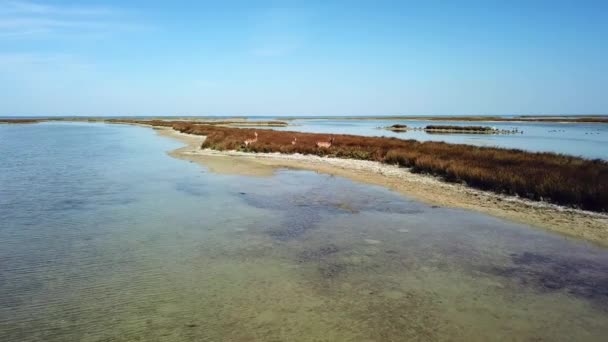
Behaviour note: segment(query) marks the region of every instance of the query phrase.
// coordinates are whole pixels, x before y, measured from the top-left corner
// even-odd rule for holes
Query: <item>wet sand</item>
[[[173,157],[199,163],[207,167],[211,173],[234,174],[254,176],[272,176],[277,169],[288,168],[309,170],[348,178],[359,182],[382,186],[420,201],[434,205],[476,211],[496,217],[545,229],[563,234],[564,236],[584,239],[608,247],[608,215],[567,208],[547,203],[530,201],[511,196],[505,196],[469,188],[463,185],[447,183],[428,175],[415,174],[404,168],[368,161],[322,157],[296,154],[260,153],[248,153],[233,151],[218,151],[200,148],[205,137],[181,133],[169,128],[154,127],[159,135],[176,139],[187,145],[169,153]]]

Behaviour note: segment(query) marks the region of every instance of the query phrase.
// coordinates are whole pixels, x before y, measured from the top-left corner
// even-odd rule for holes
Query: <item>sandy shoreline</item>
[[[462,185],[443,182],[435,177],[413,173],[404,168],[371,161],[332,158],[295,154],[263,153],[248,153],[232,151],[201,150],[200,146],[205,137],[180,133],[170,128],[154,127],[159,135],[176,139],[187,145],[168,153],[173,157],[199,163],[207,167],[212,173],[237,174],[255,176],[271,176],[277,169],[284,168],[302,169],[340,176],[364,183],[382,186],[398,192],[417,200],[434,205],[457,208],[481,212],[496,217],[533,226],[542,228],[569,236],[584,239],[608,247],[608,215],[580,210],[566,208],[551,204],[520,199],[512,196],[504,196],[474,189]]]

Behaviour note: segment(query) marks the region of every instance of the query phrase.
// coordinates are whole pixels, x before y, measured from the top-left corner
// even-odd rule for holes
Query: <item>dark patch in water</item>
[[[281,241],[285,241],[299,237],[315,227],[321,220],[321,214],[338,210],[334,208],[321,205],[317,203],[309,203],[293,197],[288,197],[266,196],[255,195],[253,196],[244,196],[243,198],[248,204],[258,208],[275,210],[280,211],[285,213],[282,221],[279,225],[268,230],[268,234],[274,238]]]
[[[316,213],[311,213],[307,215],[300,212],[290,212],[284,220],[280,227],[268,230],[268,234],[277,240],[284,241],[300,237],[309,230],[313,229],[320,220],[320,216]]]
[[[312,263],[317,264],[317,270],[321,279],[329,279],[334,278],[346,271],[347,267],[344,263],[337,261],[335,257],[342,250],[336,245],[331,243],[317,248],[305,250],[296,255],[296,261],[301,264]]]
[[[337,253],[339,250],[337,246],[333,244],[329,244],[314,250],[307,250],[303,252],[299,253],[297,258],[298,262],[308,262],[316,260],[320,260],[324,258],[333,254]]]
[[[327,279],[334,278],[346,271],[346,265],[340,263],[332,262],[321,262],[318,268],[319,273],[321,277]]]
[[[366,196],[353,196],[350,203],[354,207],[358,208],[362,211],[372,211],[384,213],[388,213],[409,215],[425,213],[421,205],[414,202],[404,200],[401,198],[389,199],[388,201],[385,197],[381,198]]]
[[[308,231],[316,227],[324,214],[335,215],[356,214],[362,211],[371,211],[404,214],[417,214],[425,212],[416,203],[396,199],[386,200],[382,197],[368,196],[361,194],[349,192],[348,196],[338,189],[329,186],[322,189],[314,189],[303,194],[286,194],[279,196],[272,196],[260,194],[255,194],[242,197],[248,205],[258,208],[285,212],[283,223],[268,230],[268,234],[278,240],[284,241],[300,237]]]
[[[208,195],[208,191],[202,186],[199,184],[183,182],[180,182],[175,185],[175,189],[178,191],[194,196],[204,196]]]
[[[518,254],[512,254],[511,258],[514,266],[496,267],[489,269],[488,273],[514,279],[526,286],[531,286],[542,292],[565,291],[573,295],[591,300],[596,303],[601,302],[604,306],[608,305],[608,266],[591,260],[570,257],[568,258],[545,255],[529,252]]]
[[[67,200],[63,200],[56,202],[55,202],[52,209],[57,211],[72,210],[81,210],[85,208],[87,204],[87,200],[75,199],[65,199]]]
[[[270,195],[265,191],[247,192],[247,196],[241,196],[242,200],[252,207],[280,212],[282,216],[282,222],[274,224],[267,229],[267,233],[273,238],[280,241],[285,241],[299,238],[318,226],[324,216],[341,215],[355,215],[361,212],[376,212],[412,215],[424,213],[427,206],[411,201],[404,200],[400,195],[382,192],[378,194],[348,182],[333,180],[302,192],[300,189],[275,195]],[[245,195],[241,188],[235,190],[241,195]]]

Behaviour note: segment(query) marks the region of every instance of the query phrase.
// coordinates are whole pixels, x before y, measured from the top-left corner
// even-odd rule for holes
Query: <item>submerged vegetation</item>
[[[179,132],[207,136],[202,147],[218,150],[237,150],[249,152],[267,152],[296,153],[376,161],[407,167],[414,172],[431,174],[442,177],[445,181],[462,183],[475,188],[537,200],[542,200],[558,204],[595,211],[608,212],[608,162],[550,153],[535,153],[518,150],[432,142],[423,142],[393,138],[320,134],[214,126],[181,121],[167,121],[115,120],[114,122],[147,124],[157,126],[171,127]],[[328,141],[334,138],[329,148],[318,148],[316,143]],[[245,146],[244,141],[255,138],[255,142]]]

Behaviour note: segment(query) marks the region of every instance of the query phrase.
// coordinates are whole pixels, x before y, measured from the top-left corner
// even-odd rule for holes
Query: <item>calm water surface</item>
[[[562,123],[521,122],[472,122],[413,120],[355,120],[333,119],[301,119],[290,121],[294,126],[275,128],[281,130],[289,130],[320,133],[336,133],[375,136],[386,136],[423,141],[440,141],[481,146],[493,146],[520,149],[537,152],[553,152],[578,156],[594,159],[599,158],[608,160],[608,124]],[[397,123],[419,128],[429,125],[461,125],[468,126],[473,125],[492,126],[502,130],[511,130],[516,128],[524,134],[493,135],[471,134],[430,134],[423,131],[411,131],[399,133],[377,128],[390,126]]]
[[[170,158],[164,152],[181,146],[174,141],[156,136],[151,129],[118,125],[49,123],[34,125],[0,125],[0,341],[380,341],[431,340],[604,341],[608,333],[608,249],[474,213],[424,205],[384,189],[312,172],[280,170],[273,176],[260,178],[211,174],[198,165]]]

